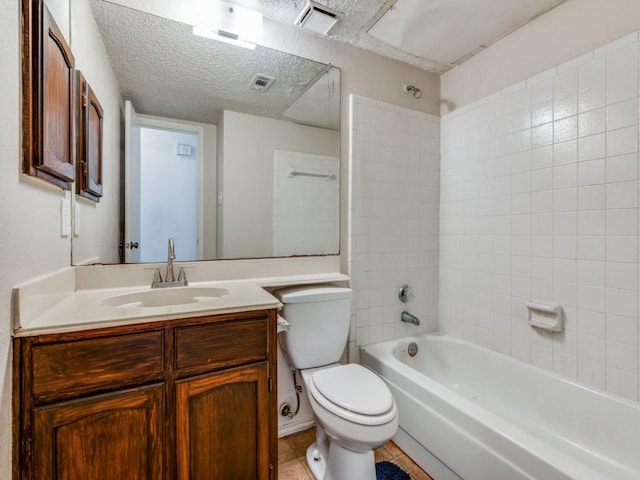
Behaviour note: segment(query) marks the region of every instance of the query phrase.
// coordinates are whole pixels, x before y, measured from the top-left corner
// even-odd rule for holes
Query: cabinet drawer
[[[107,391],[163,379],[164,374],[163,363],[163,331],[155,331],[118,336],[78,340],[54,344],[35,344],[32,348],[33,392],[36,403],[75,397],[93,392]]]
[[[268,348],[268,318],[223,322],[210,324],[175,328],[175,366],[176,370],[194,373],[209,371],[217,368],[242,364],[267,358]]]

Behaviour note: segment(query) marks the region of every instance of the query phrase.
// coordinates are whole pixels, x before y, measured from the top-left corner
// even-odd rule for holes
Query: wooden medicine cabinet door
[[[78,195],[94,201],[98,202],[103,193],[102,182],[102,154],[103,122],[103,110],[95,94],[81,72],[77,72],[78,80],[79,107],[78,128],[77,189]]]
[[[73,54],[51,14],[41,0],[23,0],[23,173],[46,180],[64,189],[70,189],[75,177],[75,63]]]

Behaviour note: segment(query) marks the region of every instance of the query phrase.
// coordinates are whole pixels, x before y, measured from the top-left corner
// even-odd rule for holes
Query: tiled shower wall
[[[364,345],[437,329],[438,287],[438,228],[440,124],[439,117],[357,96],[350,96],[350,148],[352,187],[351,206],[351,240],[350,271],[354,293],[350,338],[352,350],[354,345]],[[403,283],[410,283],[415,289],[415,300],[405,305],[398,300],[398,291]],[[422,320],[419,327],[402,323],[399,316],[405,308]]]
[[[439,326],[442,331],[450,332],[509,355],[638,401],[639,345],[638,299],[639,277],[639,198],[638,194],[639,74],[638,32],[519,83],[442,118],[442,147],[440,224],[440,289]],[[530,297],[561,303],[566,313],[566,331],[554,334],[537,330],[527,325],[525,303]]]

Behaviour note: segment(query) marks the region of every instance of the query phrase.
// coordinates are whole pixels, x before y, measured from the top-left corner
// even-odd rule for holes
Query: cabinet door
[[[56,404],[34,409],[34,434],[33,443],[35,479],[79,480],[99,479],[104,480],[140,479],[157,480],[163,478],[164,418],[164,385],[159,385],[140,389],[103,395],[80,400]]]
[[[98,203],[103,192],[102,181],[102,150],[103,110],[93,90],[87,82],[82,73],[78,71],[77,75],[78,79],[77,86],[78,95],[80,99],[79,103],[77,151],[77,171],[76,190],[79,195]]]
[[[269,435],[267,362],[179,381],[176,385],[176,431],[178,480],[265,480],[269,478]]]

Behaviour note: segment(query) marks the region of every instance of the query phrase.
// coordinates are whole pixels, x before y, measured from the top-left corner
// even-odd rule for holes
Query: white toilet
[[[307,463],[317,480],[376,480],[373,449],[385,444],[396,432],[398,425],[397,408],[394,399],[385,383],[375,374],[361,365],[353,364],[342,365],[338,363],[346,346],[349,330],[352,291],[348,288],[325,286],[303,286],[279,290],[274,293],[283,304],[282,316],[290,323],[289,330],[279,334],[281,346],[292,367],[300,371],[316,421],[316,441],[307,450]]]

